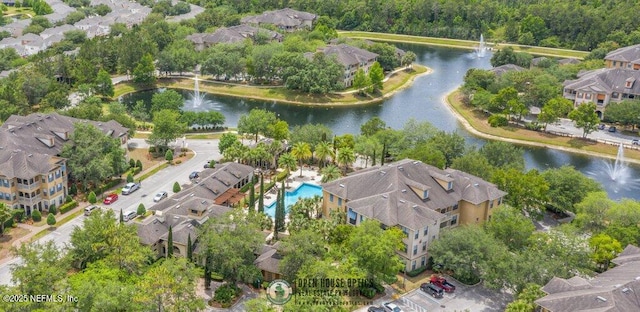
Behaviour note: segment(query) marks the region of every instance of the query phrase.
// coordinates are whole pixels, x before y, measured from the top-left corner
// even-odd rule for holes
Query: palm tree
[[[351,164],[355,161],[355,155],[354,150],[348,147],[343,147],[338,150],[338,156],[337,154],[338,162],[339,164],[343,164],[345,167],[345,173],[346,173],[349,166]]]
[[[300,177],[302,177],[302,161],[307,159],[311,157],[312,153],[310,149],[309,144],[305,142],[298,142],[293,145],[291,152],[292,156],[296,158],[299,162],[300,170]]]
[[[327,158],[329,158],[333,159],[335,155],[334,156],[332,144],[326,141],[322,141],[317,144],[315,148],[315,154],[317,159],[318,157],[319,165],[320,166],[324,165]]]
[[[341,177],[343,175],[342,174],[339,168],[334,165],[329,165],[325,167],[319,172],[323,175],[322,176],[321,183],[326,183],[337,179]]]
[[[278,162],[280,167],[291,172],[295,171],[297,169],[296,166],[296,159],[290,154],[292,153],[286,153],[281,155]],[[288,184],[287,182],[287,186],[288,188]]]

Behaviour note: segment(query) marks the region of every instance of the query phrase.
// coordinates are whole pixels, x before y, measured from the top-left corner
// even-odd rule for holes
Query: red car
[[[443,289],[445,292],[450,293],[454,292],[456,287],[452,284],[447,281],[444,277],[436,276],[432,276],[430,280],[430,283],[439,287]]]
[[[114,193],[109,195],[104,199],[103,203],[107,205],[112,203],[118,200],[118,195]]]

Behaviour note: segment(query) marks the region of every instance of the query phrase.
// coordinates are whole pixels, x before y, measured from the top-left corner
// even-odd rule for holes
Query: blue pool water
[[[297,202],[299,198],[311,198],[317,195],[322,196],[322,189],[320,186],[311,184],[303,183],[295,190],[293,192],[287,191],[285,195],[285,214],[289,212],[290,206]],[[273,203],[265,208],[264,212],[268,215],[273,218],[275,217],[275,200]]]

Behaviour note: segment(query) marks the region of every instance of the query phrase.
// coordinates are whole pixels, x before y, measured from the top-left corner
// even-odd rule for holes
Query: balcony
[[[40,202],[42,198],[41,194],[36,194],[36,195],[28,197],[24,196],[18,196],[18,201],[19,203],[32,205],[35,203]]]
[[[31,190],[40,188],[41,184],[42,183],[38,181],[30,184],[26,184],[18,183],[16,184],[18,189],[21,190]]]

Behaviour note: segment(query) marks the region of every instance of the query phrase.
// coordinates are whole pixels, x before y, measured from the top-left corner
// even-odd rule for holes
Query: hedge
[[[65,204],[64,204],[59,208],[60,214],[63,214],[78,206],[78,203],[74,200],[70,202]]]
[[[119,179],[115,179],[108,182],[104,185],[98,188],[95,193],[98,194],[100,194],[113,187],[121,183],[122,181],[122,179],[118,178]]]
[[[4,227],[5,231],[13,226],[14,222],[14,217],[10,217],[12,218],[8,218],[4,223]]]
[[[427,267],[425,266],[408,272],[405,274],[410,277],[414,277],[426,271]]]

